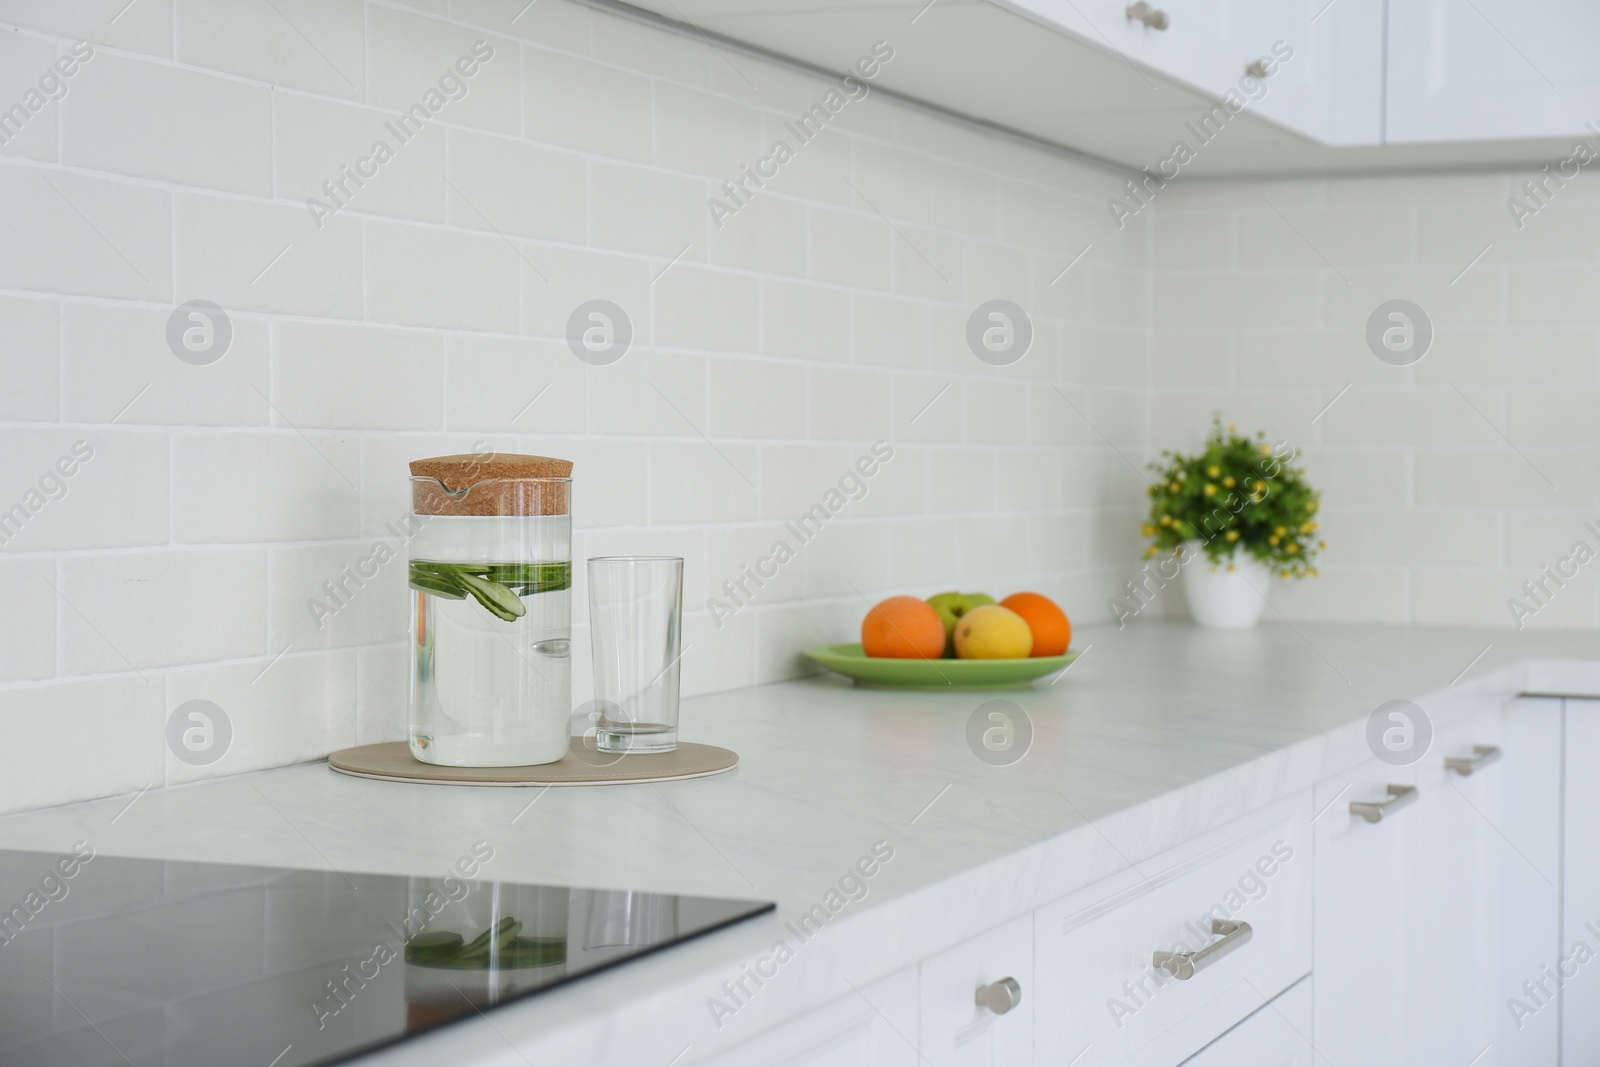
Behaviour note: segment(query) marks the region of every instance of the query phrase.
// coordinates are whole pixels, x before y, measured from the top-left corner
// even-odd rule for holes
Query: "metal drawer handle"
[[[1390,784],[1385,798],[1377,801],[1352,801],[1349,806],[1350,813],[1358,816],[1375,825],[1388,813],[1406,806],[1415,801],[1420,794],[1415,786]]]
[[[1250,941],[1254,931],[1248,922],[1214,919],[1211,924],[1211,931],[1222,936],[1194,953],[1159,952],[1153,953],[1153,964],[1177,980],[1188,980],[1199,970]]]
[[[1469,776],[1476,770],[1496,761],[1501,757],[1501,751],[1497,746],[1481,745],[1474,745],[1472,756],[1447,757],[1445,761],[1446,768],[1459,774],[1464,777]]]
[[[1126,18],[1136,20],[1155,30],[1165,30],[1169,25],[1168,15],[1163,11],[1153,7],[1145,0],[1138,0],[1124,9]]]
[[[978,1006],[985,1008],[997,1015],[1004,1015],[1018,1005],[1021,999],[1021,991],[1019,983],[1013,978],[1008,976],[979,988],[976,993],[975,1002]]]

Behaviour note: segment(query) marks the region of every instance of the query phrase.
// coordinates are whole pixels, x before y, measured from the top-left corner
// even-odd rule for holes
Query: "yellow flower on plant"
[[[1212,478],[1217,478],[1220,474],[1220,468],[1214,465],[1207,468],[1207,475]]]
[[[1156,531],[1154,527],[1147,523],[1141,526],[1141,536],[1146,537],[1154,536]]]
[[[1280,543],[1280,538],[1276,535],[1274,535],[1269,537],[1268,541],[1269,545],[1276,546]]]
[[[1318,541],[1318,549],[1325,549],[1326,545],[1324,541]]]
[[[1156,555],[1159,550],[1154,546],[1150,546],[1144,554],[1144,558],[1148,559]]]
[[[1224,486],[1227,488],[1234,488],[1236,484],[1236,480],[1232,476],[1228,476],[1223,481]]]
[[[1233,542],[1238,540],[1240,536],[1239,531],[1235,530],[1228,530],[1225,535],[1225,539],[1230,542]]]
[[[1287,546],[1287,551],[1291,554],[1296,554],[1299,550],[1299,544],[1291,541]]]
[[[1285,527],[1280,525],[1275,528],[1274,533],[1279,537],[1284,536],[1287,532]]]
[[[1216,495],[1217,490],[1216,484],[1207,483],[1204,489],[1204,495],[1208,497]]]
[[[1175,480],[1170,486],[1170,490],[1175,493],[1181,491],[1181,484]]]
[[[1255,483],[1255,491],[1259,493],[1265,491],[1267,487],[1265,482],[1258,479]]]
[[[1271,450],[1270,445],[1264,442],[1260,446],[1260,452],[1264,455],[1271,455]]]
[[[1162,515],[1159,521],[1162,526],[1171,526],[1174,521],[1170,515]]]

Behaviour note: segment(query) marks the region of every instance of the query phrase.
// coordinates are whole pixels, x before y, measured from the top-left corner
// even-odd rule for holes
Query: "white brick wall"
[[[1101,204],[1121,176],[935,118],[877,95],[853,103],[746,207],[714,228],[705,201],[827,91],[825,80],[567,1],[144,0],[0,1],[0,108],[10,107],[80,38],[96,52],[0,155],[0,508],[44,502],[0,547],[0,725],[12,740],[0,765],[0,811],[309,759],[346,745],[403,735],[405,580],[393,565],[320,630],[304,604],[407,508],[406,460],[489,445],[575,459],[578,555],[667,551],[687,558],[686,691],[705,692],[795,675],[803,644],[849,638],[866,606],[857,594],[1036,587],[1093,619],[1132,555],[1139,491],[1107,437],[1141,462],[1150,436],[1146,347],[1151,285],[1145,226],[1111,231]],[[897,454],[857,502],[731,622],[713,627],[704,602],[881,437]],[[343,173],[479,39],[495,51],[437,116],[318,226],[305,201]],[[976,303],[999,296],[1029,309],[1037,339],[1022,363],[990,368],[967,351],[964,326]],[[634,348],[610,368],[579,363],[563,339],[572,309],[596,297],[621,304],[634,323]],[[222,760],[199,769],[174,759],[164,740],[166,717],[187,699],[213,700],[230,718],[234,739]],[[195,367],[168,351],[165,326],[175,305],[199,298],[226,308],[235,336],[221,362]],[[29,495],[78,440],[94,450],[54,500]],[[587,698],[587,642],[579,626],[575,700]]]
[[[1600,179],[1581,173],[1519,230],[1505,202],[1530,174],[1443,175],[1264,182],[1175,183],[1160,194],[1151,240],[1153,445],[1188,447],[1214,411],[1302,446],[1313,481],[1325,491],[1324,523],[1329,545],[1321,578],[1282,589],[1275,600],[1291,618],[1511,626],[1508,597],[1526,598],[1520,587],[1581,540],[1600,550],[1584,522],[1600,520],[1600,391],[1596,288],[1600,262]],[[1381,302],[1399,298],[1418,303],[1434,323],[1433,347],[1419,364],[1399,368],[1377,360],[1365,341],[1366,321]],[[1525,622],[1530,626],[1600,626],[1600,587],[1586,568]]]
[[[24,521],[0,542],[0,724],[12,739],[0,766],[0,811],[309,759],[341,746],[401,737],[405,719],[404,578],[392,565],[321,629],[304,604],[407,510],[406,460],[487,445],[575,459],[578,554],[675,553],[687,559],[685,691],[706,692],[794,676],[804,644],[849,638],[870,599],[896,592],[1036,587],[1091,622],[1138,560],[1142,485],[1130,464],[1198,440],[1212,412],[1299,444],[1327,503],[1325,577],[1275,594],[1290,618],[1509,624],[1505,601],[1599,516],[1600,188],[1584,175],[1518,232],[1503,205],[1520,175],[1176,182],[1123,231],[1104,207],[1123,176],[950,122],[876,95],[849,107],[750,203],[716,228],[705,201],[827,90],[826,80],[565,0],[280,0],[0,1],[0,109],[20,101],[54,58],[86,39],[96,54],[0,153],[0,513],[21,503]],[[704,604],[878,438],[897,449],[869,490],[733,619],[714,627]],[[454,99],[319,226],[308,206],[480,39],[495,49]],[[1368,314],[1394,296],[1419,302],[1437,329],[1431,355],[1410,369],[1380,364],[1363,341]],[[974,359],[963,333],[975,305],[1000,296],[1028,308],[1037,337],[1023,362],[999,369]],[[619,303],[634,324],[633,349],[610,368],[578,362],[563,338],[571,311],[596,297]],[[198,298],[227,308],[235,336],[222,361],[198,367],[174,358],[164,335],[174,305]],[[225,757],[198,769],[170,754],[163,726],[191,698],[215,701],[235,731]],[[1600,591],[1586,575],[1541,608],[1531,625],[1600,626]],[[588,691],[580,584],[574,698]],[[50,474],[80,441],[94,453],[58,484]]]

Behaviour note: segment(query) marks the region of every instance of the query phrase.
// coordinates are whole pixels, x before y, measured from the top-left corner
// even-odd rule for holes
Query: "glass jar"
[[[570,734],[571,462],[502,452],[421,459],[411,464],[415,534],[410,542],[413,662],[410,691],[409,744],[419,761],[449,766],[523,766],[556,762],[567,754]]]

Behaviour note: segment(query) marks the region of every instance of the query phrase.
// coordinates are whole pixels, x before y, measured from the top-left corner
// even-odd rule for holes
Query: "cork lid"
[[[413,481],[413,511],[418,514],[439,515],[561,515],[569,512],[569,480],[574,464],[569,460],[513,453],[488,452],[477,454],[460,454],[414,460],[409,465]]]

